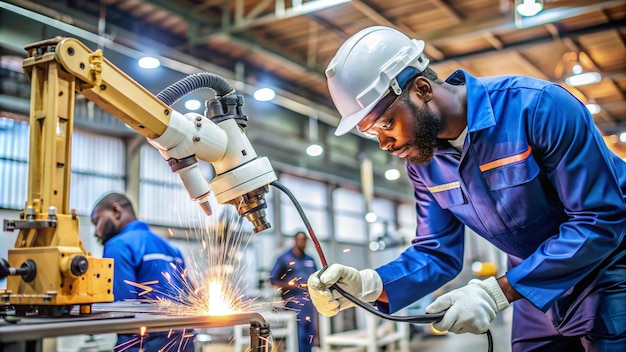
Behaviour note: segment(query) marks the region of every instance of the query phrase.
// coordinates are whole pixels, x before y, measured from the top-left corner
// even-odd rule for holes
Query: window
[[[368,240],[367,228],[364,216],[365,202],[363,195],[359,192],[341,188],[334,190],[332,196],[335,213],[334,215],[335,225],[335,237],[337,241],[353,243],[366,243]]]
[[[99,135],[75,130],[72,137],[70,203],[70,208],[74,208],[79,215],[90,215],[91,209],[97,200],[104,194],[110,192],[125,192],[125,145],[120,138]]]
[[[138,217],[149,223],[162,226],[189,227],[188,219],[196,215],[199,208],[198,204],[191,200],[178,175],[171,170],[167,163],[155,148],[148,144],[143,144],[140,151],[140,181],[139,212]],[[199,164],[203,175],[207,178],[207,183],[212,178],[213,172],[210,165],[200,162]]]
[[[371,203],[370,210],[377,215],[377,220],[374,222],[369,224],[369,228],[372,240],[386,232],[389,233],[393,233],[396,225],[395,217],[395,206],[394,202],[386,199],[374,198]]]
[[[15,209],[23,209],[26,199],[27,201],[29,142],[29,127],[27,122],[22,122],[0,116],[0,174],[2,178],[2,182],[0,182],[0,208]]]
[[[312,227],[315,234],[320,240],[329,238],[330,234],[328,217],[327,190],[327,186],[323,183],[305,179],[289,175],[282,175],[279,180],[286,188],[290,190],[301,206]],[[281,225],[284,234],[292,234],[300,230],[306,230],[306,226],[291,199],[285,194],[281,192],[280,200],[281,208]]]

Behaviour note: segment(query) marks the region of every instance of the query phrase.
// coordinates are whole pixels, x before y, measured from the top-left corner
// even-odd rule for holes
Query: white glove
[[[318,277],[320,270],[310,276],[307,283],[310,297],[318,312],[328,317],[332,317],[341,311],[356,305],[348,300],[335,290],[330,291],[329,286],[335,284],[348,293],[366,302],[375,302],[382,293],[383,289],[382,280],[379,275],[375,270],[369,269],[358,271],[354,268],[338,264],[332,264]]]
[[[447,310],[441,321],[433,324],[436,329],[440,331],[449,331],[457,333],[463,333],[468,332],[476,334],[485,333],[488,329],[490,323],[498,313],[509,306],[509,302],[494,277],[491,277],[482,281],[475,279],[469,281],[467,285],[442,295],[436,299],[433,303],[426,307],[426,313],[436,313]]]

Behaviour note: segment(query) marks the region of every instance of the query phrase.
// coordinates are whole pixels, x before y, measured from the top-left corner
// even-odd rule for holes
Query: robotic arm
[[[265,195],[269,184],[277,179],[269,160],[256,154],[244,132],[247,118],[242,112],[243,101],[223,78],[212,74],[192,75],[155,96],[104,58],[101,51],[92,51],[76,39],[58,37],[27,45],[28,56],[23,62],[24,70],[31,82],[30,135],[28,198],[19,220],[4,220],[4,231],[20,230],[13,249],[9,250],[8,260],[0,259],[0,278],[7,277],[7,289],[0,292],[0,302],[13,305],[18,315],[37,314],[62,315],[73,305],[80,305],[80,313],[90,313],[92,303],[112,301],[113,263],[111,259],[95,258],[85,251],[79,236],[79,217],[69,207],[70,159],[75,93],[80,93],[148,139],[180,177],[190,197],[198,202],[207,214],[211,213],[208,198],[211,187],[219,203],[235,205],[240,215],[251,221],[256,233],[270,227],[265,218]],[[208,104],[206,117],[195,113],[183,115],[169,107],[186,93],[199,88],[213,89],[217,96]],[[214,166],[217,176],[209,184],[198,169],[198,159],[209,162]]]
[[[170,86],[155,96],[103,58],[100,51],[92,52],[82,43],[72,38],[56,38],[47,42],[35,43],[27,48],[34,56],[28,59],[37,60],[37,53],[43,49],[54,50],[55,57],[67,71],[77,79],[77,91],[81,93],[146,137],[168,162],[172,170],[178,174],[192,199],[199,202],[203,210],[210,216],[211,211],[208,201],[210,188],[198,167],[197,159],[209,162],[214,166],[217,176],[211,183],[218,203],[234,205],[241,216],[246,216],[254,225],[255,233],[271,227],[265,219],[265,206],[264,197],[269,183],[277,179],[267,158],[257,156],[244,132],[246,117],[242,112],[243,97],[236,95],[234,89],[220,76],[204,73],[190,76]],[[183,115],[168,106],[192,91],[201,88],[213,89],[217,96],[209,105],[207,118],[195,113]]]
[[[248,118],[242,113],[243,98],[237,95],[227,82],[219,76],[207,72],[189,76],[167,88],[157,95],[159,99],[171,105],[181,97],[196,89],[210,88],[215,91],[217,97],[208,104],[206,112],[207,118],[193,112],[182,116],[174,110],[168,127],[160,137],[148,140],[162,155],[168,162],[172,170],[179,174],[191,198],[198,201],[205,212],[210,216],[211,212],[208,201],[209,186],[199,171],[196,158],[212,163],[217,175],[211,183],[211,187],[214,191],[218,202],[233,204],[241,215],[246,217],[253,225],[256,233],[271,226],[266,222],[264,212],[265,207],[264,195],[267,191],[267,185],[277,179],[268,159],[264,157],[258,157],[243,132]]]

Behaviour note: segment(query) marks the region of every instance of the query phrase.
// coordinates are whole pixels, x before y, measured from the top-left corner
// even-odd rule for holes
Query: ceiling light
[[[191,99],[186,101],[185,101],[184,105],[187,110],[189,110],[193,111],[198,110],[201,106],[202,105],[200,101],[195,99]]]
[[[572,74],[564,79],[567,85],[574,87],[591,84],[599,82],[601,79],[601,75],[597,72],[585,72],[581,65],[577,62],[572,68]]]
[[[198,335],[197,333],[195,337],[196,341],[197,341],[201,343],[207,343],[212,341],[212,336],[208,334],[200,333]]]
[[[393,181],[399,179],[401,175],[399,170],[396,168],[390,168],[385,171],[384,175],[387,180]]]
[[[527,17],[535,16],[537,14],[543,9],[543,5],[541,1],[531,0],[523,0],[521,4],[517,5],[516,8],[517,12],[522,16]]]
[[[377,215],[373,212],[369,211],[371,212],[366,213],[365,218],[365,219],[368,223],[372,223],[376,221],[377,219]]]
[[[260,88],[253,93],[253,97],[258,101],[270,101],[274,99],[276,94],[275,93],[273,89],[269,88]]]
[[[316,157],[322,155],[324,151],[324,149],[321,145],[314,143],[312,144],[310,144],[306,149],[306,153],[310,156]]]
[[[157,68],[160,66],[160,62],[157,58],[149,56],[144,56],[146,57],[143,57],[138,60],[138,64],[141,68],[148,69],[152,69]]]
[[[589,112],[593,115],[598,114],[601,110],[601,109],[600,105],[594,102],[591,102],[585,105]]]
[[[318,126],[317,111],[311,110],[309,113],[308,126],[308,135],[309,145],[306,149],[306,153],[310,156],[316,157],[322,155],[324,151],[323,146],[319,143],[318,134]]]
[[[372,251],[377,251],[379,250],[381,246],[379,242],[377,241],[371,241],[369,244],[369,249]]]

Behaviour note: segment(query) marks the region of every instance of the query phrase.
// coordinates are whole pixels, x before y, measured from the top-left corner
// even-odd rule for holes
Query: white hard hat
[[[428,66],[429,61],[423,54],[425,43],[421,40],[410,39],[402,33],[392,28],[381,26],[374,26],[362,30],[350,37],[339,49],[335,56],[330,62],[325,72],[331,97],[342,117],[334,135],[342,135],[348,132],[357,125],[392,88],[396,95],[400,95],[402,87],[399,83],[404,83],[416,74],[421,72]]]

